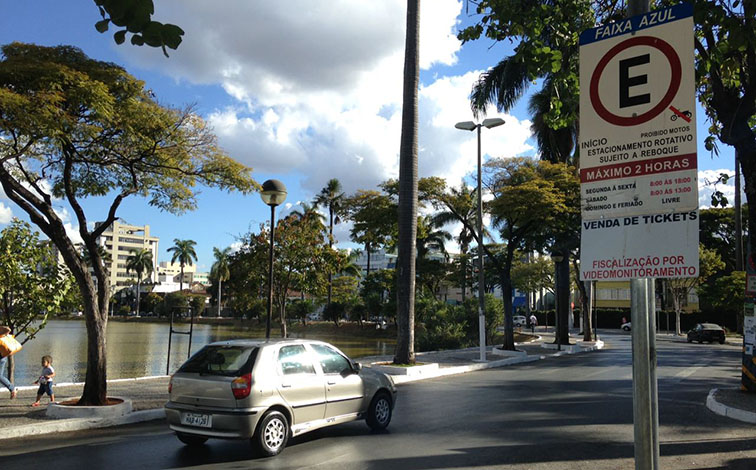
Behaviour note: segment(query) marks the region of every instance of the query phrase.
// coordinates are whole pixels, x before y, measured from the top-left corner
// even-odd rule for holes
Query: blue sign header
[[[693,7],[692,3],[685,2],[665,9],[656,10],[619,21],[587,30],[580,34],[579,43],[581,46],[602,40],[611,38],[653,27],[685,18],[689,17],[693,15]]]

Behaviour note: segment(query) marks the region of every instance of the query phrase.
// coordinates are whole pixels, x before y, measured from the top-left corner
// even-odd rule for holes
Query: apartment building
[[[102,234],[97,240],[97,244],[103,247],[110,256],[109,277],[109,288],[125,287],[130,284],[129,280],[136,280],[136,274],[132,272],[127,273],[126,264],[128,257],[135,251],[145,248],[152,251],[153,259],[153,272],[143,278],[143,282],[156,282],[158,274],[158,249],[159,237],[150,236],[150,225],[138,226],[128,224],[120,220],[116,220]]]

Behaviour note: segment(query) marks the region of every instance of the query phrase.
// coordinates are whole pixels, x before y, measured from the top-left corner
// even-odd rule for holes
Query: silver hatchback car
[[[289,438],[326,426],[362,419],[373,429],[385,429],[389,424],[396,399],[396,387],[388,375],[369,369],[364,369],[330,344],[317,340],[241,340],[217,342],[204,347],[183,364],[171,378],[169,388],[170,400],[165,406],[166,416],[171,429],[175,431],[179,440],[188,445],[202,445],[209,438],[250,439],[262,455],[273,456],[283,451]]]

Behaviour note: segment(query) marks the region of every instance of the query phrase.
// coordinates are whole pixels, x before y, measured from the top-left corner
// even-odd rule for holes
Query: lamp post
[[[264,182],[262,186],[261,197],[264,203],[270,206],[271,210],[270,229],[269,265],[268,288],[268,307],[266,323],[266,339],[270,338],[273,303],[273,271],[274,249],[275,223],[275,207],[283,203],[287,195],[287,191],[285,185],[279,180],[272,179]]]
[[[559,296],[561,284],[559,264],[563,261],[564,257],[560,251],[556,250],[550,255],[555,264],[555,293],[554,297],[555,303],[555,337],[557,345],[557,350],[561,352],[560,321],[560,307]]]
[[[500,118],[490,118],[484,120],[479,124],[469,121],[459,122],[455,124],[455,128],[470,131],[477,129],[477,187],[478,201],[477,212],[478,250],[478,267],[479,271],[478,288],[479,305],[478,306],[479,320],[480,362],[486,361],[485,320],[485,304],[483,254],[482,210],[482,191],[481,176],[482,172],[481,151],[481,127],[491,128],[499,126],[506,122]],[[511,293],[503,293],[503,295],[511,295]]]

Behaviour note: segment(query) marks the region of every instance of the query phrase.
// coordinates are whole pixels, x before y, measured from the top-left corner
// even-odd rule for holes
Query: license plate
[[[193,413],[181,413],[181,424],[190,426],[194,426],[208,428],[212,427],[212,415]]]

